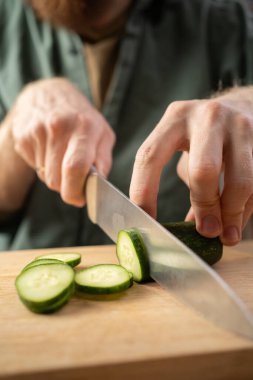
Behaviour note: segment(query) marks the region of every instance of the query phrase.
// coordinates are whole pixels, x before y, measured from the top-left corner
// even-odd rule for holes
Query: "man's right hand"
[[[66,203],[79,207],[85,206],[84,192],[84,184],[91,165],[95,165],[97,169],[102,175],[107,176],[112,165],[112,151],[115,141],[114,133],[105,119],[91,104],[86,97],[77,90],[69,81],[59,78],[38,81],[28,85],[19,96],[14,107],[14,116],[12,120],[12,130],[15,150],[31,168],[37,171],[39,177],[51,189],[58,192]]]

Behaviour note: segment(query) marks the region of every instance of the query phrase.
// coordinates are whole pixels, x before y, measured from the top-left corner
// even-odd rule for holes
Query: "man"
[[[102,244],[109,242],[106,236],[87,219],[83,189],[86,177],[92,164],[124,192],[128,193],[135,156],[137,152],[130,192],[132,199],[161,221],[182,220],[190,206],[188,189],[174,172],[181,150],[185,151],[179,165],[180,176],[190,188],[191,208],[187,218],[196,218],[197,229],[206,236],[221,236],[224,244],[233,245],[240,241],[242,229],[252,212],[253,175],[252,160],[252,88],[237,88],[208,100],[193,100],[209,97],[218,90],[251,83],[253,78],[251,21],[245,7],[238,1],[137,0],[72,1],[68,0],[30,0],[26,5],[20,0],[0,0],[0,103],[1,119],[0,140],[1,152],[0,197],[1,225],[0,244],[2,249],[17,249],[42,247]],[[219,195],[219,177],[224,168],[224,191]],[[158,187],[160,189],[156,211]]]

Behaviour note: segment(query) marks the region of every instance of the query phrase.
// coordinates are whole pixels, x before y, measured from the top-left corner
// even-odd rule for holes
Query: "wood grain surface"
[[[14,285],[15,277],[26,264],[40,254],[56,251],[64,251],[64,249],[5,252],[0,252],[0,379],[45,379],[49,380],[104,379],[108,380],[145,379],[196,380],[200,379],[211,380],[221,379],[234,380],[253,379],[253,342],[217,327],[200,316],[177,300],[168,292],[159,287],[155,282],[142,285],[136,284],[128,290],[118,295],[98,297],[93,296],[73,297],[68,304],[59,311],[50,315],[37,315],[26,309],[17,296]],[[234,249],[226,248],[223,259],[214,268],[238,294],[253,313],[253,242],[239,245]],[[79,251],[82,255],[82,262],[77,269],[98,263],[117,262],[114,246],[66,248],[65,251]]]

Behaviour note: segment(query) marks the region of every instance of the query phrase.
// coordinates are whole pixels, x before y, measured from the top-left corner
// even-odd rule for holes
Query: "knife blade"
[[[96,224],[116,243],[119,230],[130,228],[137,228],[141,233],[148,252],[151,277],[162,287],[206,318],[219,326],[253,340],[253,316],[242,301],[220,276],[190,249],[138,206],[134,204],[131,200],[93,169],[88,176],[86,186],[86,196],[88,215],[91,221]]]

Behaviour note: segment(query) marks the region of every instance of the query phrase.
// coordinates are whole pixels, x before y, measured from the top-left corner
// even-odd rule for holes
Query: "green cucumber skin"
[[[79,263],[80,265],[81,259],[81,255],[79,254],[80,256],[74,260],[74,259],[69,262],[67,260],[65,261],[58,259],[56,260],[58,260],[66,264],[67,264],[73,268],[74,267],[78,265]],[[62,255],[66,254],[71,253],[73,252],[56,252],[58,253],[54,253],[42,255],[36,257],[35,260],[36,262],[36,260],[45,259],[45,257],[50,255],[54,256],[54,254],[64,254]],[[75,254],[77,253],[75,252],[74,252]],[[52,259],[54,259],[53,256]]]
[[[23,275],[24,271],[21,272],[17,277],[15,281],[15,286],[19,297],[23,304],[30,310],[36,313],[50,313],[58,309],[66,303],[70,298],[74,292],[75,288],[74,283],[74,270],[70,267],[73,272],[73,280],[68,287],[54,297],[49,300],[39,302],[27,300],[26,298],[22,296],[22,291],[20,291],[18,281],[19,283],[19,278]],[[66,264],[62,262],[59,264],[43,264],[46,265],[61,265],[65,266]],[[31,267],[25,270],[26,274],[29,271],[34,269],[34,267]]]
[[[114,286],[110,288],[95,288],[91,286],[87,286],[81,285],[77,283],[75,284],[76,290],[77,291],[83,293],[97,295],[103,295],[110,294],[119,293],[127,289],[132,286],[133,282],[132,283],[131,278],[129,278],[129,280],[119,286]]]
[[[30,268],[35,266],[47,264],[47,265],[51,264],[55,264],[55,263],[59,264],[63,264],[63,262],[59,260],[53,259],[37,259],[35,260],[34,260],[26,265],[22,270],[22,272]]]
[[[49,314],[59,310],[62,307],[69,301],[73,294],[75,289],[74,286],[74,282],[68,289],[65,294],[62,294],[60,298],[53,303],[47,304],[30,302],[25,299],[23,299],[19,294],[19,297],[23,304],[31,311],[38,314]]]
[[[212,238],[208,238],[203,236],[198,233],[196,229],[195,222],[187,221],[180,222],[175,222],[163,223],[162,225],[170,232],[196,253],[196,254],[208,264],[212,266],[216,263],[222,258],[223,250],[223,245],[219,238],[220,237]]]
[[[141,279],[136,278],[135,274],[133,273],[132,273],[134,282],[140,282],[138,283],[149,281],[151,280],[150,273],[150,269],[148,257],[146,248],[141,235],[139,231],[133,228],[129,228],[131,229],[125,229],[121,231],[119,231],[117,241],[121,238],[120,237],[121,232],[123,233],[127,233],[132,242],[133,245],[135,249],[136,254],[140,263],[141,271]],[[116,254],[120,264],[121,264],[121,257],[118,246],[116,244]]]
[[[132,272],[127,272],[129,273],[130,287],[133,285],[134,280]]]

